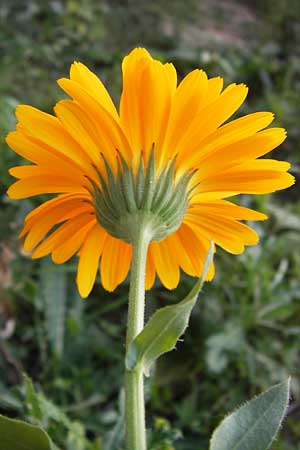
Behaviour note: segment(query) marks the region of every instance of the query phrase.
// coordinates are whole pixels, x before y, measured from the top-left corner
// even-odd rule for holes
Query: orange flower
[[[54,198],[44,203],[27,215],[21,236],[26,236],[23,247],[28,251],[33,250],[32,257],[39,258],[51,253],[54,262],[58,264],[65,262],[75,254],[79,254],[77,282],[81,297],[87,297],[93,287],[99,265],[103,287],[111,292],[124,280],[130,267],[132,252],[131,244],[112,235],[101,221],[101,209],[97,212],[97,197],[95,190],[101,193],[108,176],[107,167],[117,179],[124,164],[131,170],[134,187],[140,166],[142,173],[147,171],[153,154],[155,181],[173,164],[174,170],[172,183],[175,189],[177,181],[189,174],[186,192],[187,203],[176,229],[159,240],[152,240],[148,249],[146,276],[146,288],[152,287],[156,273],[163,284],[170,289],[177,287],[181,270],[192,276],[199,276],[211,240],[227,251],[234,254],[243,253],[245,245],[254,245],[259,241],[256,232],[239,220],[265,220],[264,214],[236,205],[224,199],[239,194],[265,194],[289,187],[294,183],[294,178],[288,173],[289,163],[267,159],[258,159],[282,143],[287,135],[283,128],[266,128],[273,121],[273,114],[268,112],[256,112],[224,124],[246,99],[247,87],[243,84],[232,84],[223,90],[223,80],[219,77],[209,79],[203,70],[195,70],[188,74],[178,86],[176,71],[172,64],[165,64],[153,59],[145,49],[137,48],[123,59],[123,88],[119,114],[102,82],[84,65],[76,62],[71,66],[70,79],[61,79],[57,82],[73,100],[60,100],[54,108],[55,117],[30,106],[22,105],[17,108],[18,125],[16,130],[8,135],[7,142],[13,150],[34,164],[12,168],[9,173],[19,179],[9,188],[8,195],[15,200],[42,194],[59,194]],[[208,277],[213,278],[213,266]]]

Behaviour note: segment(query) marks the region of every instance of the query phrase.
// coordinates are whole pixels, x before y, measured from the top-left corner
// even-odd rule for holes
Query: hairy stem
[[[131,269],[131,276],[129,296],[128,316],[126,346],[126,351],[134,338],[143,330],[144,324],[145,283],[145,277],[147,254],[149,242],[149,235],[146,227],[141,226],[133,241],[133,253]],[[146,441],[146,436],[145,415],[143,373],[140,368],[132,370],[126,370],[125,377],[126,407],[126,450],[146,450],[147,446]]]

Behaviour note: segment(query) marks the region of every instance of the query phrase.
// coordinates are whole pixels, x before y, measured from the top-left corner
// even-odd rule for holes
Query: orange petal
[[[177,85],[177,74],[176,69],[172,63],[165,63],[164,66],[169,82],[169,87],[172,98],[173,97],[175,93]]]
[[[96,220],[94,220],[85,225],[79,229],[71,235],[70,234],[63,243],[57,247],[52,251],[52,261],[57,264],[61,264],[69,260],[73,256],[75,255],[81,246],[84,242],[88,233],[96,224]]]
[[[43,213],[60,204],[63,203],[70,201],[72,199],[76,199],[80,201],[82,200],[86,200],[88,198],[87,194],[83,196],[79,194],[63,194],[54,198],[43,203],[29,212],[25,218],[25,223],[28,224],[28,222],[39,215],[39,217],[42,217]]]
[[[166,127],[168,120],[172,97],[175,91],[175,69],[170,65],[164,65],[158,61],[151,58],[147,51],[143,49],[136,49],[124,58],[122,66],[123,74],[123,90],[120,103],[120,114],[121,122],[128,135],[135,157],[135,163],[138,159],[142,150],[147,161],[153,143],[157,151],[159,155],[159,148],[163,140]]]
[[[201,223],[201,218],[206,215],[219,217],[219,216],[231,218],[237,220],[266,220],[267,216],[266,215],[248,208],[237,205],[228,201],[222,200],[212,200],[207,202],[202,202],[192,203],[186,214],[186,217],[198,217],[198,219]]]
[[[79,231],[92,222],[95,223],[95,216],[89,213],[84,213],[80,215],[72,218],[63,224],[57,229],[40,244],[34,251],[31,258],[39,258],[44,256],[50,253],[55,249],[61,245],[71,236]]]
[[[8,196],[13,199],[19,199],[31,197],[37,195],[43,194],[64,193],[69,193],[86,194],[86,190],[83,186],[77,185],[74,181],[63,176],[59,176],[53,175],[49,176],[45,176],[42,174],[37,176],[27,177],[16,182],[10,186],[7,192]]]
[[[142,147],[142,142],[140,122],[140,106],[139,102],[140,94],[139,78],[141,73],[145,66],[149,65],[152,59],[148,52],[144,49],[140,48],[136,48],[128,55],[124,58],[122,63],[123,83],[123,90],[120,101],[120,116],[121,122],[125,130],[135,155],[144,149]]]
[[[108,236],[106,240],[104,245],[102,254],[100,272],[101,270],[101,279],[103,287],[107,290],[111,292],[125,279],[128,273],[130,265],[131,259],[131,255],[132,251],[130,245],[118,239]]]
[[[186,159],[186,156],[194,152],[196,148],[199,148],[200,144],[205,138],[211,134],[237,110],[244,101],[248,91],[245,85],[242,84],[238,85],[233,84],[228,86],[216,100],[208,105],[199,112],[190,123],[187,130],[176,144],[176,151],[178,154],[178,164],[180,165],[182,160]]]
[[[211,192],[224,190],[232,192],[232,195],[239,193],[252,194],[265,194],[286,188],[294,184],[294,177],[285,171],[289,170],[290,164],[286,162],[262,159],[261,160],[247,161],[222,172],[215,174],[208,178],[200,181],[199,187],[197,192]]]
[[[286,131],[282,128],[269,128],[253,135],[247,138],[219,148],[215,148],[206,158],[201,159],[197,175],[198,178],[206,178],[211,175],[228,169],[246,160],[255,159],[269,152],[281,144],[286,139]]]
[[[82,110],[79,105],[72,101],[66,100],[62,100],[56,104],[54,110],[58,118],[64,127],[76,142],[78,142],[85,151],[93,163],[98,166],[103,164],[102,163],[101,153],[106,153],[107,145],[104,146],[102,141],[99,142],[93,125],[88,116]]]
[[[106,231],[97,224],[96,224],[87,236],[83,245],[81,248],[79,257],[78,266],[77,278],[76,280],[79,292],[82,297],[85,298],[89,295],[94,285],[99,265],[99,261],[107,235]]]
[[[186,223],[199,235],[206,237],[208,239],[213,240],[218,245],[230,253],[235,254],[243,253],[245,245],[253,245],[257,244],[259,239],[257,234],[253,229],[242,223],[222,217],[215,218],[207,216],[203,216],[199,222],[193,221],[189,219],[185,219]]]
[[[80,167],[85,168],[89,168],[90,164],[89,158],[79,144],[75,142],[63,127],[57,118],[49,114],[43,112],[33,107],[26,105],[19,105],[16,110],[16,115],[20,123],[21,130],[24,130],[36,139],[46,144],[49,148],[53,148],[60,153],[65,155],[76,163]]]
[[[83,64],[79,62],[75,62],[71,65],[70,72],[70,79],[76,82],[82,86],[87,92],[90,95],[103,107],[118,121],[118,114],[111,98],[105,87],[99,78]]]
[[[185,77],[179,85],[174,96],[167,130],[167,134],[162,151],[166,158],[170,153],[174,155],[176,151],[177,143],[185,132],[187,127],[203,107],[205,101],[208,84],[206,72],[200,70],[194,70]],[[165,161],[164,157],[163,164]]]
[[[38,143],[31,137],[19,131],[10,132],[6,138],[7,144],[18,154],[24,158],[36,164],[52,168],[58,167],[65,173],[74,173],[74,175],[81,176],[82,172],[74,162],[63,154],[58,152],[54,152],[53,149],[49,149],[43,142]]]
[[[150,246],[151,248],[151,252],[156,271],[163,285],[169,289],[173,289],[177,286],[179,281],[180,275],[179,267],[177,261],[174,261],[172,257],[166,244],[165,240],[158,242],[151,242]]]
[[[22,235],[27,232],[29,232],[24,242],[24,247],[25,251],[31,251],[51,229],[54,225],[77,216],[85,212],[91,211],[91,206],[86,203],[84,203],[77,199],[67,199],[63,202],[51,204],[47,210],[43,209],[42,213],[36,215],[26,221]]]
[[[22,166],[18,166],[9,169],[9,174],[16,178],[21,179],[33,177],[42,176],[51,178],[56,177],[60,177],[64,176],[64,178],[75,185],[79,185],[80,188],[80,183],[86,182],[85,178],[84,178],[83,174],[78,175],[72,171],[70,171],[66,174],[59,165],[51,167],[42,165],[26,165]]]
[[[200,137],[200,141],[192,143],[189,148],[193,151],[187,153],[184,159],[184,153],[178,157],[178,163],[182,160],[181,164],[186,168],[195,167],[199,166],[208,158],[212,156],[216,152],[231,144],[233,144],[253,136],[257,132],[268,126],[274,119],[274,114],[267,112],[259,112],[247,115],[232,121],[224,125],[203,139],[203,136]]]
[[[68,79],[64,78],[57,81],[62,89],[70,95],[80,106],[84,112],[94,124],[96,132],[103,135],[102,142],[104,140],[109,143],[109,148],[118,149],[123,155],[125,159],[130,160],[132,152],[125,135],[119,124],[107,110],[99,103],[78,83]],[[115,163],[115,153],[113,152],[108,162],[113,166]]]
[[[146,273],[145,284],[145,288],[146,290],[150,290],[152,287],[155,281],[155,274],[156,276],[155,270],[155,266],[154,266],[152,254],[151,250],[151,246],[149,246],[148,251],[147,258]]]
[[[199,264],[197,264],[197,267],[193,265],[193,262],[188,253],[188,248],[189,246],[186,240],[182,241],[179,233],[175,232],[168,236],[165,240],[166,245],[171,256],[174,264],[178,264],[182,269],[186,273],[192,276],[198,275]]]
[[[223,84],[224,82],[223,78],[219,77],[214,77],[209,79],[208,80],[208,84],[205,99],[204,105],[202,106],[206,106],[215,101],[219,96],[220,95],[223,88]]]
[[[211,238],[207,238],[195,233],[186,223],[182,223],[182,224],[176,233],[186,251],[187,255],[190,260],[190,269],[182,260],[182,269],[187,273],[193,276],[200,276],[203,269],[203,265],[207,255],[210,246],[210,242]]]

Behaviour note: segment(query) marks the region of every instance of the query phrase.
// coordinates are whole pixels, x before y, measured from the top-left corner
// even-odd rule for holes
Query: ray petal
[[[155,273],[155,268],[152,255],[151,246],[149,246],[147,257],[146,273],[145,284],[145,288],[146,290],[150,290],[152,287],[155,281],[156,271]]]
[[[180,274],[178,263],[172,259],[172,257],[164,240],[159,242],[153,242],[150,244],[151,248],[151,253],[153,257],[153,260],[157,274],[161,281],[163,285],[169,289],[174,289],[178,285]]]
[[[266,215],[251,209],[241,206],[235,204],[231,202],[224,200],[212,200],[205,202],[206,201],[192,203],[186,214],[186,218],[192,216],[198,217],[199,222],[201,222],[201,216],[208,215],[218,217],[226,217],[238,220],[266,220],[267,216]]]
[[[281,161],[262,159],[259,160],[248,161],[213,175],[206,179],[201,179],[199,186],[199,192],[214,192],[223,190],[230,191],[234,195],[238,193],[251,194],[265,194],[289,187],[294,184],[295,181],[293,176],[286,171],[291,167],[289,163]]]
[[[145,155],[146,162],[153,144],[157,150],[157,156],[161,155],[160,148],[164,139],[164,134],[168,121],[172,97],[175,91],[176,75],[174,67],[170,64],[164,65],[158,61],[151,58],[149,54],[141,49],[132,51],[124,60],[122,65],[123,73],[123,89],[120,104],[120,116],[122,125],[126,131],[133,149],[135,158],[135,163],[137,163],[141,150]]]
[[[216,217],[203,216],[199,222],[186,218],[186,223],[197,233],[213,241],[228,252],[234,254],[239,254],[243,252],[246,245],[253,245],[257,244],[259,239],[257,234],[253,229],[246,225],[237,221],[228,219],[223,217],[215,218]]]
[[[86,212],[73,218],[64,223],[45,239],[34,251],[31,258],[39,258],[45,256],[50,253],[61,245],[72,235],[87,226],[92,222],[95,223],[95,219],[94,215]]]
[[[69,79],[64,78],[57,81],[60,87],[77,102],[85,113],[94,124],[96,130],[99,134],[103,134],[103,139],[110,143],[110,147],[117,149],[122,153],[125,158],[129,161],[132,156],[132,152],[127,139],[122,129],[117,120],[115,120],[113,116],[82,87],[79,83]],[[115,153],[113,153],[109,159],[111,165],[115,165]]]
[[[118,239],[108,236],[105,242],[103,249],[100,268],[102,285],[107,290],[111,292],[125,279],[128,273],[130,265],[131,259],[132,250],[130,245]]]
[[[96,75],[83,64],[79,62],[75,62],[71,65],[70,72],[70,79],[78,83],[98,102],[118,121],[118,114],[114,104],[109,94],[104,85],[97,75]]]
[[[76,280],[80,294],[83,298],[87,297],[91,291],[95,282],[96,277],[99,266],[99,260],[101,256],[104,244],[107,237],[107,234],[105,230],[97,224],[96,224],[89,233],[85,240],[84,244],[81,248],[79,256],[77,278]]]
[[[23,129],[32,136],[45,144],[50,148],[52,147],[72,160],[82,168],[88,168],[90,161],[88,156],[81,147],[66,131],[57,118],[49,114],[43,112],[33,107],[26,105],[19,105],[16,110],[16,115],[19,121],[19,126],[23,131]]]
[[[86,194],[86,190],[85,187],[79,185],[73,180],[63,176],[50,175],[46,176],[42,174],[34,176],[27,177],[16,182],[10,186],[7,192],[8,196],[13,199],[18,199],[27,198],[38,195],[42,194],[65,193],[79,193]]]
[[[63,202],[51,205],[46,211],[45,208],[41,214],[37,214],[25,222],[25,226],[22,235],[27,232],[28,233],[24,242],[24,249],[28,251],[32,250],[54,226],[62,222],[77,216],[85,212],[91,212],[91,206],[77,199],[70,199]]]
[[[85,241],[87,235],[92,228],[97,225],[96,219],[89,222],[83,226],[71,235],[68,236],[64,242],[53,250],[51,256],[53,262],[57,264],[61,264],[69,260],[73,256],[77,253],[81,246]]]

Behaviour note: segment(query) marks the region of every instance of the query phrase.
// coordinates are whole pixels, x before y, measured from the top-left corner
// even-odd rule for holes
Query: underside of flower
[[[287,135],[283,128],[269,127],[275,116],[269,112],[257,112],[229,120],[246,99],[248,88],[243,84],[231,84],[224,89],[221,77],[209,78],[203,70],[194,69],[178,84],[174,65],[155,60],[145,49],[137,48],[124,58],[122,65],[123,87],[118,110],[101,80],[84,65],[76,62],[71,66],[70,77],[58,80],[59,85],[71,98],[58,101],[54,109],[54,116],[27,105],[20,105],[16,112],[18,123],[16,129],[8,135],[7,142],[15,152],[32,163],[10,169],[10,174],[18,179],[8,190],[8,195],[15,200],[43,194],[55,195],[27,215],[21,235],[24,239],[24,249],[37,259],[50,254],[54,263],[61,264],[77,254],[78,258],[77,282],[80,294],[84,297],[89,296],[99,269],[102,286],[111,292],[126,278],[132,262],[133,238],[142,226],[149,234],[145,284],[147,289],[151,288],[157,276],[168,290],[178,286],[181,271],[199,278],[211,242],[232,254],[241,254],[247,246],[257,244],[259,236],[245,221],[265,220],[267,215],[238,205],[227,199],[240,194],[254,195],[271,193],[292,186],[295,178],[288,172],[290,163],[262,157],[282,143]],[[206,278],[211,279],[214,275],[213,263]]]
[[[106,180],[98,170],[99,180],[99,185],[90,179],[93,188],[92,197],[98,222],[108,233],[131,244],[142,226],[147,233],[149,241],[160,241],[178,229],[181,224],[188,207],[189,199],[188,185],[192,175],[191,171],[181,175],[176,181],[175,172],[175,158],[171,161],[157,174],[155,168],[155,162],[154,149],[152,149],[149,160],[145,165],[142,155],[136,171],[128,165],[120,152],[118,156],[118,167],[116,175],[104,157],[103,157],[106,170]]]

